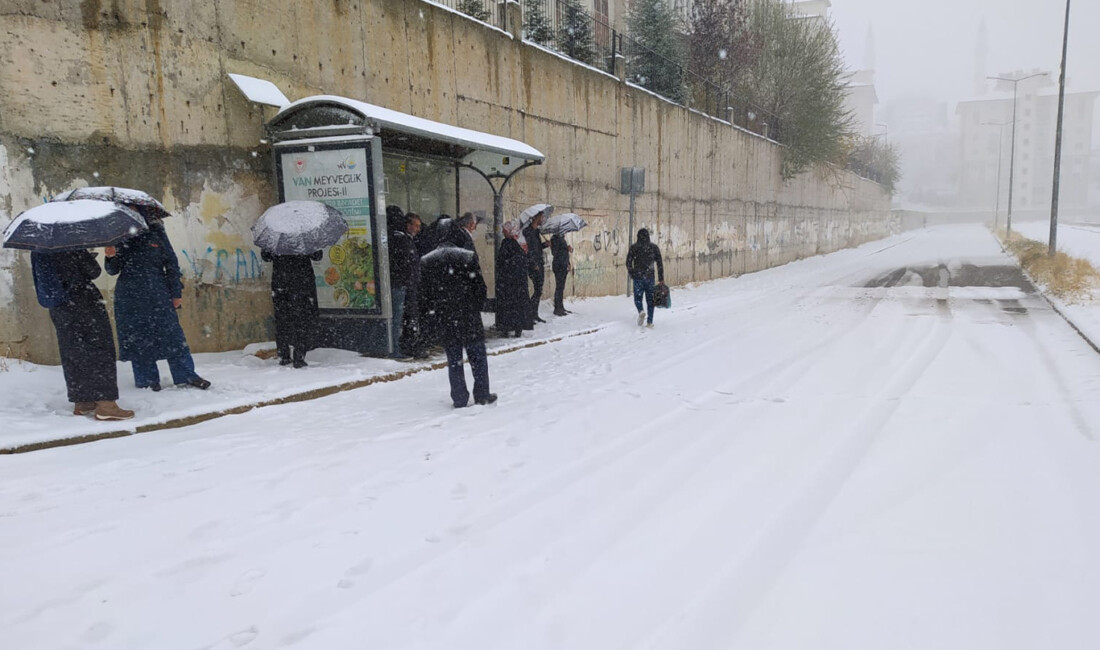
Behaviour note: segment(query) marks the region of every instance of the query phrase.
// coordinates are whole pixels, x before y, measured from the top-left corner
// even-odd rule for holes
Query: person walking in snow
[[[634,283],[634,300],[638,313],[638,326],[653,327],[654,306],[654,291],[657,284],[664,285],[664,273],[662,257],[658,246],[650,241],[650,234],[647,229],[643,228],[637,232],[637,240],[629,249],[626,261],[627,270]],[[657,277],[655,283],[654,272],[654,263],[657,269]],[[643,295],[646,301],[646,311],[643,311]]]
[[[452,220],[440,225],[439,245],[435,250],[422,258],[420,294],[422,317],[430,323],[430,329],[436,333],[443,345],[447,356],[451,398],[455,409],[468,406],[470,394],[466,383],[463,362],[463,351],[468,356],[474,378],[473,398],[477,405],[494,403],[498,397],[490,391],[484,329],[481,318],[481,308],[485,301],[487,290],[476,255],[462,247],[468,235]]]
[[[261,250],[261,259],[272,263],[271,290],[275,321],[276,344],[281,366],[293,364],[293,368],[303,368],[309,366],[305,360],[306,353],[312,348],[312,341],[316,331],[319,312],[314,269],[312,263],[322,261],[323,253],[320,249],[309,255],[278,255]]]
[[[62,368],[69,401],[74,403],[74,415],[94,414],[96,420],[125,420],[133,417],[135,412],[120,408],[117,403],[119,394],[115,358],[115,340],[102,295],[92,281],[101,275],[101,267],[91,252],[84,250],[55,253],[31,252],[32,274],[39,304],[48,310],[56,332]]]
[[[196,373],[193,359],[176,313],[182,304],[182,276],[177,259],[161,220],[145,216],[150,230],[125,241],[117,247],[107,247],[105,268],[109,274],[119,276],[115,289],[114,308],[121,360],[131,362],[136,387],[161,391],[158,360],[167,359],[173,381],[176,385],[207,389],[211,384]]]
[[[547,212],[543,211],[536,215],[522,232],[526,244],[528,260],[528,274],[532,284],[532,291],[530,301],[531,320],[535,322],[546,323],[538,314],[545,278],[545,267],[544,250],[549,244],[541,239],[539,229]]]

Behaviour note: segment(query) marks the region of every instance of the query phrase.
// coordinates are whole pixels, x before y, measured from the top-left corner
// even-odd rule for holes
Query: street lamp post
[[[1012,123],[1010,122],[999,123],[987,122],[983,122],[982,125],[999,127],[999,139],[998,156],[997,175],[995,205],[995,213],[994,232],[999,228],[999,211],[1001,191],[1001,185],[1003,161],[1003,143],[1004,127]]]
[[[1044,72],[1016,78],[1000,77],[988,77],[988,79],[1009,82],[1013,84],[1013,103],[1012,134],[1010,157],[1010,175],[1009,184],[1008,207],[1006,226],[1006,237],[1010,238],[1011,234],[1014,182],[1014,173],[1017,113],[1017,94],[1018,84],[1023,81],[1048,74]]]
[[[1065,90],[1070,12],[1070,0],[1066,0],[1066,11],[1060,79],[1059,97],[1057,119],[1052,201],[1048,254],[1053,257],[1057,248],[1057,231],[1059,200],[1061,159],[1065,94]]]
[[[888,124],[876,123],[875,126],[883,128],[885,132],[884,137],[886,144],[889,144],[889,133]]]

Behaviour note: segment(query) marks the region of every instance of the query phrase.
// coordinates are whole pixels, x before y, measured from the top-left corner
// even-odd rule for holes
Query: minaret
[[[863,69],[870,71],[874,71],[876,68],[876,54],[875,39],[873,31],[873,27],[869,25],[866,38]]]
[[[988,38],[985,18],[983,16],[978,31],[975,55],[975,66],[974,91],[977,97],[983,96],[987,93],[988,85],[987,79],[988,43]]]

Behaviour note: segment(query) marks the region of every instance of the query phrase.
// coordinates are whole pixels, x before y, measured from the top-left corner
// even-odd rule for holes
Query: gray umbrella
[[[97,200],[75,200],[60,203],[52,202],[37,206],[23,212],[5,228],[3,235],[3,247],[42,251],[77,250],[115,245],[148,229],[145,219],[131,208],[117,203]]]
[[[520,224],[521,228],[525,228],[540,212],[545,212],[545,218],[549,219],[553,212],[553,206],[549,204],[535,204],[524,210],[519,216],[518,220]]]
[[[133,189],[108,186],[94,187],[79,188],[65,192],[53,198],[52,201],[57,202],[80,200],[90,200],[109,201],[122,204],[133,209],[146,218],[163,219],[172,215],[163,204],[145,192]]]
[[[257,221],[252,228],[255,244],[261,249],[277,255],[307,255],[335,244],[348,231],[348,225],[344,216],[338,209],[316,201],[291,201],[272,206]]]
[[[563,235],[571,232],[575,232],[580,230],[588,225],[580,216],[574,213],[563,213],[551,217],[545,220],[539,229],[542,234],[547,234],[552,235],[559,234]]]

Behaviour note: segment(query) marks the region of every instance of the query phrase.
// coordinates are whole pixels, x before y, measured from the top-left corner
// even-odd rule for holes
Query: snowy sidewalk
[[[261,359],[255,352],[274,349],[274,343],[250,345],[243,350],[195,355],[196,370],[213,384],[207,391],[172,386],[166,362],[159,362],[165,389],[159,393],[135,388],[129,363],[117,363],[121,406],[137,411],[135,419],[123,422],[99,422],[88,416],[75,417],[65,394],[65,385],[60,366],[46,366],[10,359],[0,359],[0,419],[0,454],[32,450],[180,427],[265,406],[310,399],[446,367],[442,354],[423,361],[405,362],[361,356],[351,351],[318,348],[308,355],[309,368],[299,370],[278,365],[278,359]],[[548,322],[518,339],[491,338],[486,341],[490,356],[597,331],[611,321],[632,317],[633,306],[625,296],[574,301],[567,306],[576,312],[566,317],[555,317],[545,302],[541,311]],[[487,326],[492,323],[492,315],[484,314]]]
[[[491,359],[495,405],[456,410],[447,402],[445,371],[428,372],[306,402],[279,405],[164,432],[0,458],[0,647],[13,649],[228,650],[383,648],[387,650],[869,650],[894,649],[1094,650],[1100,642],[1100,359],[1029,286],[987,229],[961,226],[922,231],[757,273],[676,291],[673,310],[659,312],[654,330],[636,327],[625,297],[576,304],[586,317],[611,321],[597,332]]]

